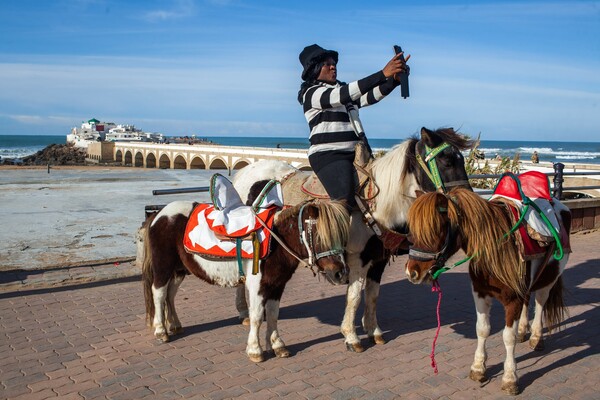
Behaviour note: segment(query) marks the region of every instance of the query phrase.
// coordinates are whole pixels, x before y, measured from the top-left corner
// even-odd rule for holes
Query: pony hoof
[[[283,358],[287,358],[291,356],[291,353],[285,348],[276,348],[278,349],[273,349],[274,353],[275,353],[276,357]]]
[[[386,342],[382,335],[376,335],[369,337],[370,340],[373,344],[378,345],[386,344]]]
[[[255,363],[259,363],[264,361],[264,356],[261,354],[256,355],[250,354],[248,354],[249,360]]]
[[[157,335],[155,336],[159,343],[165,343],[169,342],[169,336],[165,333],[163,334]]]
[[[534,350],[535,351],[543,351],[545,348],[544,340],[542,339],[536,340],[530,339],[529,344],[530,348]]]
[[[246,318],[239,318],[240,322],[243,326],[250,326],[250,321],[249,317],[244,317]]]
[[[503,391],[510,395],[517,395],[519,394],[519,390],[517,384],[514,382],[506,382],[508,383],[503,383],[501,388],[502,390]]]
[[[347,350],[353,352],[358,353],[362,353],[364,350],[363,346],[359,343],[346,343],[346,346]]]
[[[524,334],[522,335],[518,335],[517,338],[517,342],[520,343],[524,343],[526,340],[526,335]]]
[[[486,380],[485,376],[483,372],[475,371],[471,370],[469,376],[470,379],[477,382],[485,382]]]
[[[180,327],[176,327],[171,330],[170,330],[169,334],[171,335],[175,335],[183,333],[183,327],[179,326]]]

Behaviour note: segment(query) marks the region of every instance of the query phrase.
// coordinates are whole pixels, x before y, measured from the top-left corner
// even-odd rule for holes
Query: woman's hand
[[[405,63],[410,59],[410,55],[407,56],[404,61],[400,58],[404,53],[402,52],[395,55],[387,64],[383,69],[383,72],[386,78],[392,77],[392,76],[396,79],[397,74],[402,73],[406,71],[409,71],[409,67]]]

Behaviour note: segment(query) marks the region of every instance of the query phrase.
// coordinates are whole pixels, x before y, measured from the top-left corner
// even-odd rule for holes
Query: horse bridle
[[[313,228],[317,223],[316,219],[309,217],[303,221],[303,214],[304,208],[310,203],[306,203],[301,206],[298,218],[300,241],[304,246],[307,251],[308,257],[308,264],[314,274],[313,266],[316,266],[319,273],[325,274],[325,272],[320,270],[317,265],[318,260],[326,257],[335,256],[339,257],[345,269],[347,268],[344,257],[344,249],[331,249],[327,251],[317,253],[315,249],[313,234]],[[304,229],[306,225],[308,229]]]
[[[426,152],[424,160],[418,152],[415,156],[419,164],[431,181],[437,190],[443,193],[447,193],[446,187],[465,186],[469,185],[468,180],[453,181],[444,183],[439,172],[435,158],[439,154],[447,148],[452,146],[448,143],[444,142],[435,148],[430,148],[428,145],[424,144]]]

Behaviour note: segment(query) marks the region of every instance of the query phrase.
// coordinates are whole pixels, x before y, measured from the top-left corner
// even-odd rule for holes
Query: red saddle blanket
[[[546,175],[537,171],[529,171],[519,175],[517,179],[514,175],[508,174],[502,177],[494,190],[494,195],[498,195],[520,201],[524,201],[522,194],[533,199],[540,198],[548,200],[551,200],[549,181]]]
[[[244,205],[239,195],[230,181],[226,177],[215,173],[211,179],[210,192],[212,203],[202,203],[195,207],[190,216],[185,230],[183,243],[186,251],[197,254],[221,258],[234,258],[238,256],[238,244],[239,248],[239,255],[243,258],[253,259],[255,243],[258,239],[258,258],[265,258],[269,252],[270,234],[276,212],[283,206],[283,199],[281,189],[281,185],[278,181],[272,180],[267,183],[251,205]],[[248,237],[251,233],[254,237],[254,244],[252,237]],[[270,228],[265,230],[264,225]]]
[[[250,224],[246,224],[232,228],[228,225],[219,222],[221,210],[216,210],[214,205],[202,203],[197,205],[192,212],[187,224],[184,236],[184,246],[187,251],[201,255],[222,258],[237,258],[236,238],[243,239],[255,231],[260,244],[259,251],[259,258],[264,258],[269,253],[270,241],[270,234],[256,218],[260,218],[270,229],[273,225],[274,216],[279,207],[273,206],[260,210]],[[254,252],[252,240],[241,240],[241,258],[252,259]]]

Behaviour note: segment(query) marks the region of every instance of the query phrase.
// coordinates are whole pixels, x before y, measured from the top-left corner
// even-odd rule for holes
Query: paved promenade
[[[443,291],[441,310],[442,325],[436,351],[439,373],[434,375],[429,359],[436,326],[435,310],[437,297],[427,286],[413,286],[404,277],[405,257],[398,257],[386,270],[382,284],[378,315],[388,343],[384,345],[368,345],[364,354],[346,352],[339,329],[344,305],[344,287],[335,287],[316,279],[307,270],[299,270],[288,285],[282,301],[280,328],[282,335],[293,355],[287,359],[269,358],[261,364],[250,363],[244,353],[248,328],[238,324],[233,301],[234,291],[210,286],[192,278],[185,279],[177,299],[178,311],[186,331],[167,344],[158,344],[145,326],[142,290],[136,265],[126,260],[73,265],[68,268],[0,272],[0,384],[0,398],[13,399],[156,399],[184,398],[305,399],[508,399],[500,390],[504,356],[501,307],[496,303],[492,311],[492,334],[488,342],[488,382],[481,385],[467,379],[475,347],[475,314],[466,271],[460,269],[444,274],[440,280]],[[572,256],[564,276],[570,315],[561,330],[546,338],[546,351],[532,352],[526,344],[519,344],[516,351],[522,399],[597,399],[600,374],[600,311],[597,306],[600,298],[600,230],[587,234],[574,234]]]

